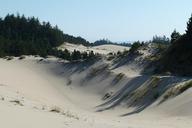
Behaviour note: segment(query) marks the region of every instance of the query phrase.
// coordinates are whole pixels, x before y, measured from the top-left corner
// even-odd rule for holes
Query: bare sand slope
[[[121,83],[117,83],[120,81],[113,81],[117,76],[107,72],[98,72],[106,69],[106,65],[102,63],[92,64],[71,64],[60,62],[56,59],[51,59],[44,61],[39,61],[40,58],[27,57],[27,59],[21,60],[16,59],[9,61],[0,58],[0,121],[1,119],[0,127],[9,128],[35,128],[102,128],[179,128],[190,128],[192,125],[192,121],[191,114],[189,114],[191,105],[191,90],[189,90],[185,93],[171,100],[166,102],[161,106],[157,107],[155,103],[145,111],[140,113],[127,116],[120,116],[127,113],[132,110],[121,106],[110,109],[106,111],[96,112],[98,110],[96,106],[100,105],[106,101],[102,100],[107,92],[114,92],[114,97],[110,97],[112,99],[116,97],[118,91],[125,87],[124,83],[133,80],[122,79]],[[101,70],[95,68],[100,66]],[[135,82],[142,79],[135,79]],[[127,93],[122,90],[122,94]]]

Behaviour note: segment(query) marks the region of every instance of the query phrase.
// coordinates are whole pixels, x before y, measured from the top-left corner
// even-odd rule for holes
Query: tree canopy
[[[78,44],[89,45],[89,42],[84,39],[80,37],[76,37],[66,34],[63,33],[57,26],[53,26],[48,22],[43,22],[41,23],[38,18],[33,17],[29,17],[27,18],[23,15],[19,15],[9,14],[3,18],[0,18],[0,56],[4,56],[9,55],[13,56],[26,55],[39,55],[44,56],[48,55],[52,53],[52,49],[60,45],[64,42],[66,42]]]
[[[172,34],[171,35],[171,43],[172,43],[178,39],[179,39],[181,35],[180,34],[180,33],[175,30],[174,30]]]
[[[192,75],[192,15],[189,19],[188,23],[187,21],[187,26],[186,33],[178,37],[179,34],[176,32],[175,31],[172,35],[172,39],[174,39],[175,41],[170,46],[166,51],[160,60],[160,62],[157,67],[156,70],[158,72],[169,72],[180,75]],[[177,39],[175,40],[175,36]]]
[[[187,21],[187,26],[186,33],[188,37],[192,37],[192,14],[191,17],[190,16],[188,23]]]

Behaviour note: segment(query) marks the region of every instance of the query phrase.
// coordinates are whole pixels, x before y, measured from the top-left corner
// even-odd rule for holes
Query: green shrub
[[[25,56],[20,56],[18,59],[20,60],[25,59]]]
[[[56,106],[54,108],[53,106],[50,110],[50,112],[59,113],[61,113],[61,108],[60,108]]]
[[[136,53],[138,49],[143,45],[138,41],[138,42],[133,43],[129,51],[131,53]]]
[[[190,82],[185,82],[184,84],[180,84],[173,87],[168,90],[163,97],[162,101],[160,102],[163,102],[168,99],[172,97],[176,96],[184,92],[188,89],[192,87],[192,81],[188,81]]]
[[[180,88],[179,93],[182,93],[188,89],[192,87],[192,81],[188,82],[187,82]]]
[[[6,57],[6,60],[13,60],[15,58],[13,56],[10,56]]]
[[[160,78],[156,76],[153,76],[151,80],[151,85],[154,89],[155,88],[157,87],[160,80]]]

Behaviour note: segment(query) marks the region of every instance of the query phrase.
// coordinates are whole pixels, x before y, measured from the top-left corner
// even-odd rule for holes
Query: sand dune
[[[105,55],[111,53],[117,53],[118,51],[123,52],[124,50],[128,50],[130,49],[129,47],[114,45],[109,44],[107,45],[102,45],[98,46],[88,47],[81,45],[72,44],[68,43],[65,43],[58,48],[62,50],[67,49],[72,52],[75,50],[77,50],[81,52],[88,52],[93,51],[95,53],[103,54]]]
[[[127,104],[132,103],[123,98],[136,86],[140,87],[136,91],[144,89],[150,85],[150,81],[154,79],[149,76],[143,76],[139,75],[131,76],[119,74],[119,72],[123,73],[123,70],[117,68],[116,70],[108,70],[109,66],[108,64],[101,60],[96,63],[74,63],[62,62],[55,58],[49,58],[42,61],[41,58],[28,57],[23,60],[18,60],[18,58],[8,61],[0,58],[0,110],[1,114],[0,117],[1,121],[0,126],[6,128],[18,127],[19,128],[33,127],[38,128],[86,128],[155,128],[190,128],[192,125],[191,97],[191,90],[189,90],[184,93],[165,102],[157,106],[158,100],[153,102],[143,111],[139,113],[127,115],[126,114],[133,111],[134,107],[127,108]],[[161,78],[163,84],[167,83],[167,87],[179,81],[183,81],[183,79],[169,78]],[[118,102],[117,106],[111,108],[104,111],[96,112],[99,110]],[[143,102],[147,100],[151,95],[142,98]],[[98,106],[103,104],[107,104],[99,107]],[[107,97],[106,98],[107,94],[112,94]]]

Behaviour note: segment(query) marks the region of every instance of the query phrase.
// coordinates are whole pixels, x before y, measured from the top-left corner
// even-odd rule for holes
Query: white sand
[[[72,44],[68,43],[65,43],[58,48],[62,50],[67,49],[72,52],[75,50],[77,50],[81,52],[88,52],[93,51],[95,53],[103,54],[105,55],[111,53],[117,53],[118,51],[123,52],[124,50],[128,50],[130,49],[129,47],[114,45],[108,44],[110,45],[102,45],[98,46],[88,47],[81,45]]]
[[[9,61],[1,59],[0,60],[0,121],[1,119],[0,127],[5,128],[191,128],[192,124],[191,112],[191,90],[189,90],[185,93],[167,102],[159,107],[149,107],[146,111],[130,116],[121,117],[119,116],[126,113],[130,110],[124,108],[118,107],[117,108],[102,112],[95,112],[95,107],[103,102],[101,99],[108,89],[117,89],[122,87],[109,87],[105,84],[109,82],[111,78],[107,78],[103,82],[96,78],[87,83],[81,84],[85,86],[78,86],[81,80],[92,67],[84,68],[85,71],[81,73],[77,71],[71,75],[67,67],[60,62],[54,59],[47,61],[40,62],[32,57],[28,57],[27,59],[21,60],[16,59]],[[71,85],[66,86],[69,80],[73,81]],[[53,109],[57,109],[59,113],[49,111]],[[75,66],[69,70],[75,69]]]

